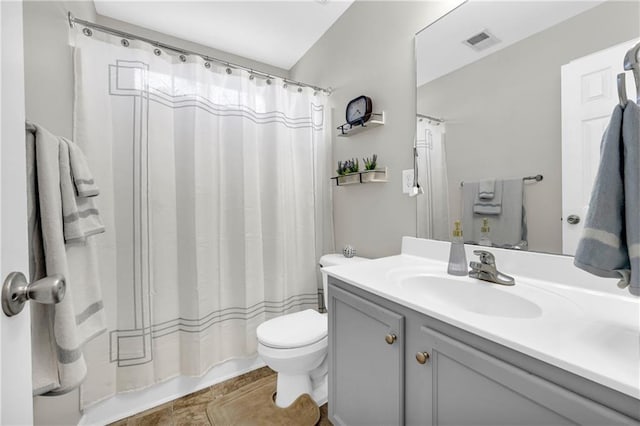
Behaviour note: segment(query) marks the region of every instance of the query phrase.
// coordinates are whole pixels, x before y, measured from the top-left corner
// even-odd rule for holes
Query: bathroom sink
[[[433,274],[420,274],[400,278],[396,282],[398,286],[409,292],[415,297],[426,302],[433,302],[450,307],[460,309],[487,316],[518,318],[536,318],[542,316],[542,308],[537,304],[510,291],[514,287],[504,288],[497,288],[496,285],[472,280],[466,277],[457,278]]]

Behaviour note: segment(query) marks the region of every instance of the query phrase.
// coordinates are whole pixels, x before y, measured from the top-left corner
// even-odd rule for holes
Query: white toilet
[[[327,314],[322,314],[312,309],[285,315],[266,321],[257,327],[258,353],[269,367],[277,373],[277,386],[276,405],[280,407],[286,407],[290,405],[301,395],[305,393],[309,394],[319,406],[327,401],[328,390],[327,381],[327,367],[328,327]],[[329,254],[321,257],[319,263],[321,268],[367,260],[359,257],[346,258],[341,254]],[[324,303],[327,307],[327,276],[323,274]]]

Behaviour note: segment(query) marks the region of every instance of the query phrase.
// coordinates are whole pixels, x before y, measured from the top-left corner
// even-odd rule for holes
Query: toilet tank
[[[324,303],[325,308],[329,307],[328,306],[328,301],[327,288],[328,278],[326,274],[321,270],[326,267],[342,265],[369,260],[362,257],[355,256],[350,258],[345,257],[343,254],[327,254],[320,257],[319,264],[322,274],[323,291]]]

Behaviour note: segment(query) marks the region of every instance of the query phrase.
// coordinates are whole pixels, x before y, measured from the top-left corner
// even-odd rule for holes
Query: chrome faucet
[[[493,254],[487,251],[481,250],[474,250],[473,253],[479,256],[479,262],[474,261],[470,262],[471,271],[469,273],[470,277],[502,285],[511,286],[515,284],[515,279],[512,277],[498,271],[495,262],[495,258]]]

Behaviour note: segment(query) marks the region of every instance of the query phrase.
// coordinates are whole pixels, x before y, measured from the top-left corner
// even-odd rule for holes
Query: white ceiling
[[[289,70],[344,12],[354,0],[242,1],[119,1],[96,0],[95,5],[98,14],[130,23],[284,69]]]
[[[600,4],[604,0],[572,1],[492,1],[470,0],[416,35],[417,87],[493,53],[534,34],[544,30]],[[480,52],[465,45],[463,41],[486,29],[501,42]]]

